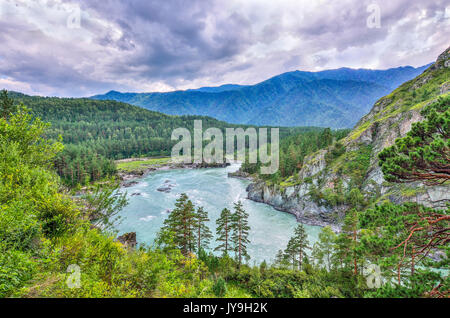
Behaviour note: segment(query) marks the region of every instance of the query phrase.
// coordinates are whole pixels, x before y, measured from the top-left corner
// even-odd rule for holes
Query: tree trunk
[[[226,220],[225,225],[225,252],[228,256],[228,223]]]
[[[200,224],[199,222],[198,233],[198,248],[197,252],[201,251],[200,250],[201,244],[201,229]]]
[[[355,250],[353,251],[354,257],[354,275],[357,275],[358,271],[357,266],[357,261],[356,252]],[[354,248],[356,245],[356,228],[354,228],[353,234]]]
[[[241,231],[239,228],[239,244],[238,248],[239,252],[239,268],[241,264]]]

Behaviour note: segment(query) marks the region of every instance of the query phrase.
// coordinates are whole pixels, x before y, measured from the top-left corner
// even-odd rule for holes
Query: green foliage
[[[195,227],[197,243],[197,251],[203,250],[208,248],[212,235],[211,231],[207,225],[206,223],[209,221],[208,214],[208,212],[204,210],[204,208],[200,206],[197,209],[195,217]]]
[[[240,127],[247,128],[243,125],[234,125],[204,116],[171,116],[127,104],[109,100],[98,100],[82,98],[60,98],[29,96],[18,93],[9,93],[16,103],[24,103],[31,107],[33,114],[52,124],[46,132],[46,137],[56,139],[61,135],[66,147],[53,161],[58,173],[62,178],[66,185],[73,187],[79,184],[83,185],[113,176],[117,171],[113,160],[134,157],[142,157],[167,156],[171,154],[171,150],[176,141],[171,140],[172,131],[176,128],[185,127],[192,133],[194,120],[202,120],[203,129],[217,127],[223,131],[227,128]],[[280,138],[284,138],[293,134],[321,130],[313,127],[281,127],[280,132]]]
[[[160,231],[164,233],[172,233],[174,246],[179,249],[183,255],[187,256],[194,252],[196,247],[195,233],[196,221],[196,217],[195,208],[193,204],[185,193],[182,193],[175,203],[175,209],[171,211],[168,218],[164,220],[164,225]]]
[[[422,110],[421,114],[425,117],[425,120],[413,124],[411,129],[405,137],[396,139],[395,144],[383,150],[379,155],[380,160],[379,163],[387,181],[396,182],[407,182],[421,180],[429,184],[440,184],[450,180],[450,170],[448,166],[450,155],[450,96],[446,96]]]
[[[248,218],[249,214],[243,209],[242,203],[243,202],[239,201],[234,204],[234,212],[231,217],[231,229],[232,231],[231,240],[238,264],[239,267],[242,263],[243,258],[248,260],[250,257],[247,251],[247,247],[250,242],[248,238],[250,227],[248,224]]]
[[[5,89],[0,92],[0,117],[3,117],[6,121],[10,115],[16,112],[16,108],[17,108],[14,104],[14,100],[8,97],[8,93]]]
[[[345,151],[345,147],[342,143],[338,142],[332,146],[326,154],[325,157],[325,159],[328,164],[332,161],[344,154],[346,150]]]
[[[82,198],[85,199],[88,216],[94,225],[100,226],[104,229],[109,230],[113,228],[114,224],[117,224],[119,218],[117,215],[122,209],[122,208],[128,204],[127,193],[125,192],[120,192],[120,184],[117,180],[112,182],[102,183],[97,183],[95,186],[93,191],[85,193]]]
[[[29,280],[31,279],[36,272],[37,267],[30,254],[31,253],[6,248],[1,242],[0,245],[0,298],[6,297],[25,284]]]
[[[340,173],[351,176],[351,187],[361,187],[363,183],[365,176],[370,165],[370,158],[372,151],[372,145],[360,145],[359,149],[349,152],[345,153],[340,160],[342,164],[340,166]]]
[[[449,289],[449,280],[439,272],[430,271],[431,266],[438,269],[448,267],[448,257],[438,261],[413,257],[413,252],[431,239],[432,235],[448,228],[448,218],[439,224],[430,222],[437,216],[448,216],[448,210],[440,211],[412,204],[397,205],[385,204],[360,212],[367,204],[356,186],[345,194],[345,201],[353,208],[347,211],[342,232],[337,236],[328,226],[322,230],[311,254],[307,255],[308,241],[302,225],[298,226],[286,250],[287,258],[281,250],[273,267],[265,263],[252,267],[241,263],[246,256],[249,230],[248,217],[240,202],[235,203],[234,214],[225,208],[217,222],[221,257],[206,251],[210,233],[206,226],[208,215],[201,207],[196,208],[186,195],[181,195],[160,234],[156,246],[129,250],[107,233],[106,228],[124,203],[125,196],[118,192],[118,185],[98,185],[86,200],[74,200],[61,191],[60,179],[53,170],[54,161],[62,151],[61,143],[48,137],[49,126],[28,113],[23,106],[0,122],[0,297],[259,297],[418,297],[426,295],[436,286],[445,291]],[[376,290],[368,290],[362,273],[367,264],[379,264],[386,284]],[[69,288],[67,281],[71,275],[67,270],[69,265],[77,265],[80,269],[80,288]],[[409,236],[411,223],[428,230],[415,233],[404,248],[396,248]],[[236,251],[236,259],[229,257],[226,251]],[[391,280],[399,274],[401,279],[400,285]],[[342,193],[341,185],[335,184],[335,193]],[[437,249],[449,252],[448,247],[437,245]],[[363,157],[367,155],[367,149],[355,155]],[[364,168],[366,158],[360,158],[360,164]],[[333,132],[324,132],[324,138]],[[344,152],[337,160],[348,154]],[[87,200],[89,207],[83,206]]]
[[[335,252],[335,247],[336,235],[331,228],[328,226],[323,228],[319,235],[319,240],[314,244],[312,254],[313,257],[321,267],[323,264],[329,272],[333,266],[333,256]]]
[[[215,296],[220,297],[226,296],[225,295],[227,291],[226,284],[225,280],[221,277],[220,276],[214,284],[212,288],[213,291]]]
[[[299,223],[294,231],[294,235],[289,241],[283,255],[278,255],[278,261],[280,264],[284,260],[291,262],[292,268],[295,270],[297,267],[300,271],[303,267],[304,259],[306,255],[307,250],[310,249],[309,243],[305,229],[303,225]],[[279,259],[282,257],[282,260]]]
[[[261,163],[253,164],[249,164],[247,161],[242,164],[241,170],[248,173],[253,174],[257,173],[260,178],[275,183],[282,183],[282,180],[292,176],[295,176],[301,168],[305,157],[319,150],[327,147],[332,144],[334,140],[339,140],[345,137],[349,131],[348,129],[336,130],[327,129],[318,129],[311,131],[303,131],[281,139],[279,150],[279,170],[276,174],[265,175],[259,174]]]
[[[216,221],[217,226],[216,231],[216,241],[219,243],[215,249],[215,251],[222,251],[223,255],[228,255],[229,250],[231,250],[231,229],[232,231],[231,224],[231,219],[232,213],[225,207],[221,212],[220,217]]]

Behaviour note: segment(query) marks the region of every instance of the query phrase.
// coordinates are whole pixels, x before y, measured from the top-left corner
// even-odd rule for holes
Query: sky
[[[126,1],[112,0],[93,1],[89,0],[0,0],[0,87],[34,95],[72,97],[89,96],[113,90],[132,92],[160,92],[227,84],[254,84],[284,72],[297,70],[314,71],[343,67],[381,69],[409,65],[417,67],[433,62],[449,45],[450,17],[450,0],[338,0],[130,0]]]

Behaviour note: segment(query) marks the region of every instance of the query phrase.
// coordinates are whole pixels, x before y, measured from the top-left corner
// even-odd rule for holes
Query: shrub
[[[219,277],[212,287],[212,289],[214,293],[217,297],[222,297],[226,294],[227,290],[225,280],[221,277]]]

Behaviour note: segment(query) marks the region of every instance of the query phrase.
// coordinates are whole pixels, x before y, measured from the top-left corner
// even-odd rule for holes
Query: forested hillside
[[[297,71],[284,73],[257,84],[245,86],[233,85],[226,85],[218,87],[207,87],[194,90],[179,91],[164,93],[122,93],[115,91],[111,91],[106,94],[93,96],[92,98],[104,100],[116,100],[140,106],[152,110],[175,115],[206,115],[232,123],[279,126],[313,126],[337,128],[351,128],[364,115],[368,112],[375,101],[389,92],[405,81],[413,78],[421,73],[426,67],[419,68],[407,67],[402,67],[385,70],[350,69],[346,68],[316,72],[307,72]]]
[[[63,148],[62,144],[46,138],[49,127],[38,118],[34,118],[22,107],[14,108],[11,103],[3,103],[0,119],[0,258],[0,297],[302,297],[448,297],[449,278],[441,268],[448,269],[448,210],[436,210],[415,204],[394,205],[388,202],[365,210],[368,204],[356,188],[349,192],[348,199],[352,206],[346,213],[342,233],[336,234],[328,227],[323,228],[316,243],[312,247],[306,236],[303,226],[299,224],[285,249],[281,249],[275,262],[251,266],[246,263],[250,227],[247,214],[239,201],[235,202],[233,212],[223,208],[217,227],[217,238],[222,244],[217,247],[219,254],[213,254],[209,247],[212,232],[207,228],[208,212],[196,205],[184,193],[180,196],[164,224],[153,247],[138,247],[116,241],[107,228],[115,211],[123,204],[121,196],[107,191],[95,192],[84,200],[75,200],[61,191],[60,181],[53,168],[53,160]],[[385,173],[405,181],[403,160],[407,155],[403,144],[420,139],[411,152],[438,147],[436,156],[427,158],[432,167],[447,162],[448,146],[449,99],[428,105],[424,110],[425,120],[418,125],[404,138],[397,141],[396,147],[388,149],[380,159],[387,164]],[[410,173],[423,169],[420,161],[406,161]],[[431,258],[426,255],[442,250],[447,254]],[[429,172],[437,182],[442,178],[442,173]],[[330,132],[322,132],[323,137]]]
[[[106,101],[78,98],[58,98],[31,96],[9,91],[9,98],[15,104],[23,103],[31,109],[32,114],[39,117],[44,121],[52,124],[46,133],[46,137],[57,140],[60,135],[65,146],[64,151],[57,156],[55,160],[56,169],[68,185],[85,184],[115,173],[115,166],[112,160],[133,157],[170,155],[172,146],[177,142],[171,140],[172,131],[176,128],[181,127],[193,130],[194,119],[202,120],[203,130],[213,126],[223,130],[228,127],[250,127],[241,125],[234,125],[204,116],[173,116],[151,111],[124,103],[113,101]],[[280,139],[288,136],[302,134],[317,141],[317,137],[323,129],[311,127],[281,128],[280,129]]]

